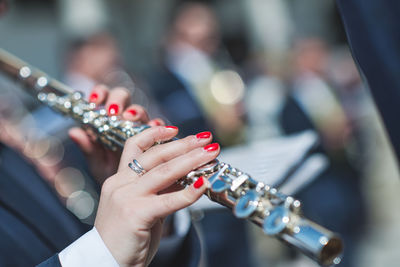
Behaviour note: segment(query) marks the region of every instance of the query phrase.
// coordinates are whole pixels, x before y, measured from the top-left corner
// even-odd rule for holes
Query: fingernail
[[[158,120],[154,120],[153,122],[155,125],[156,126],[160,126],[161,124]]]
[[[193,185],[195,189],[199,189],[204,183],[204,181],[203,176],[200,176]]]
[[[136,116],[137,115],[137,111],[134,109],[129,109],[128,111],[131,115]]]
[[[165,128],[170,129],[178,130],[178,127],[174,126],[165,126]]]
[[[98,94],[96,93],[92,93],[89,98],[89,102],[96,102],[98,98]]]
[[[109,107],[108,113],[111,115],[116,115],[118,114],[119,106],[116,104],[111,104]]]
[[[196,135],[197,138],[200,139],[206,139],[210,138],[211,134],[211,132],[207,131],[203,132],[201,132],[197,134]]]
[[[203,149],[208,152],[210,152],[215,151],[219,149],[219,144],[217,143],[214,143],[210,144],[204,147]]]

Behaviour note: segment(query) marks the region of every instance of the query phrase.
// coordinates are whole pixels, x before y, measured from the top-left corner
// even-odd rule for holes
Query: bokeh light
[[[238,73],[230,70],[225,70],[227,71],[222,71],[215,73],[211,80],[210,85],[212,94],[219,103],[229,105],[233,105],[237,103],[243,99],[245,86],[243,81]]]

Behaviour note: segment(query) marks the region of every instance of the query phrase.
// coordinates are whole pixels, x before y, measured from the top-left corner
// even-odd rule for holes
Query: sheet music
[[[222,150],[219,160],[228,163],[244,172],[249,173],[255,180],[263,182],[270,185],[275,185],[284,182],[280,189],[287,194],[294,194],[315,179],[328,165],[328,161],[323,154],[308,155],[311,150],[318,144],[318,137],[316,133],[310,130],[293,135],[265,140]],[[191,206],[191,209],[206,209],[221,208],[221,206],[210,201],[207,197],[203,196],[198,202]],[[283,180],[290,174],[288,180]]]
[[[293,195],[303,189],[315,179],[317,179],[319,174],[325,170],[329,166],[329,162],[326,156],[322,154],[317,153],[312,155],[307,158],[291,176],[279,189],[283,193],[289,195]]]

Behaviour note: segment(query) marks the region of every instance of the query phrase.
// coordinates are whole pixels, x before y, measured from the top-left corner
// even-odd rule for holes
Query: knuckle
[[[129,138],[128,138],[126,142],[126,146],[130,148],[133,148],[131,147],[136,146],[136,139],[135,137],[137,136],[133,136]]]
[[[151,140],[153,143],[157,142],[160,138],[161,137],[162,137],[164,133],[164,129],[161,127],[152,127],[143,132],[144,133],[150,136]]]
[[[113,182],[112,177],[111,177],[104,181],[104,182],[102,186],[101,194],[104,195],[108,195],[106,196],[110,195],[113,189]]]
[[[122,208],[124,207],[123,197],[120,191],[121,190],[113,190],[110,195],[110,199],[112,203],[114,203],[115,206]]]
[[[197,142],[195,141],[197,141],[195,136],[194,135],[190,135],[192,136],[189,136],[183,139],[184,140],[184,144],[188,147],[186,148],[192,148]]]
[[[173,175],[173,168],[169,165],[171,164],[165,163],[164,164],[160,166],[159,173],[163,176],[169,176]]]
[[[193,162],[198,162],[203,161],[205,156],[207,156],[207,154],[203,153],[202,152],[203,149],[201,148],[197,148],[191,151],[186,154],[187,158]]]
[[[165,133],[165,129],[162,127],[153,127],[154,130],[152,131],[154,131],[156,136],[160,136],[163,135],[164,131]]]
[[[187,190],[183,190],[182,193],[183,193],[182,196],[182,205],[183,203],[185,207],[191,205],[195,200],[196,199],[194,194],[191,193]]]
[[[123,97],[130,97],[130,93],[129,90],[124,87],[117,87],[113,89],[113,92],[122,96]]]
[[[204,164],[211,160],[212,160],[212,155],[207,155],[210,153],[202,153],[202,148],[198,148],[188,152],[185,156],[185,158],[189,163],[192,167],[193,169],[199,167],[199,166]]]
[[[152,127],[142,132],[145,135],[147,135],[147,138],[151,137],[151,142],[155,143],[156,142],[157,142],[160,136],[162,136],[163,131],[164,130],[159,127]]]
[[[164,163],[168,162],[171,158],[169,151],[164,151],[159,153],[160,160],[163,164]]]
[[[170,211],[174,209],[174,200],[172,196],[169,195],[167,196],[163,199],[163,205],[166,210]]]
[[[176,143],[170,145],[174,145],[175,149],[177,149],[184,153],[187,153],[192,150],[195,145],[195,143],[194,136],[189,136],[182,139],[175,141]]]

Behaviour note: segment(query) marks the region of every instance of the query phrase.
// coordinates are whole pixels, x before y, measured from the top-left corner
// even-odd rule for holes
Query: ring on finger
[[[127,165],[139,176],[145,175],[146,171],[136,159],[132,159],[134,160]]]

